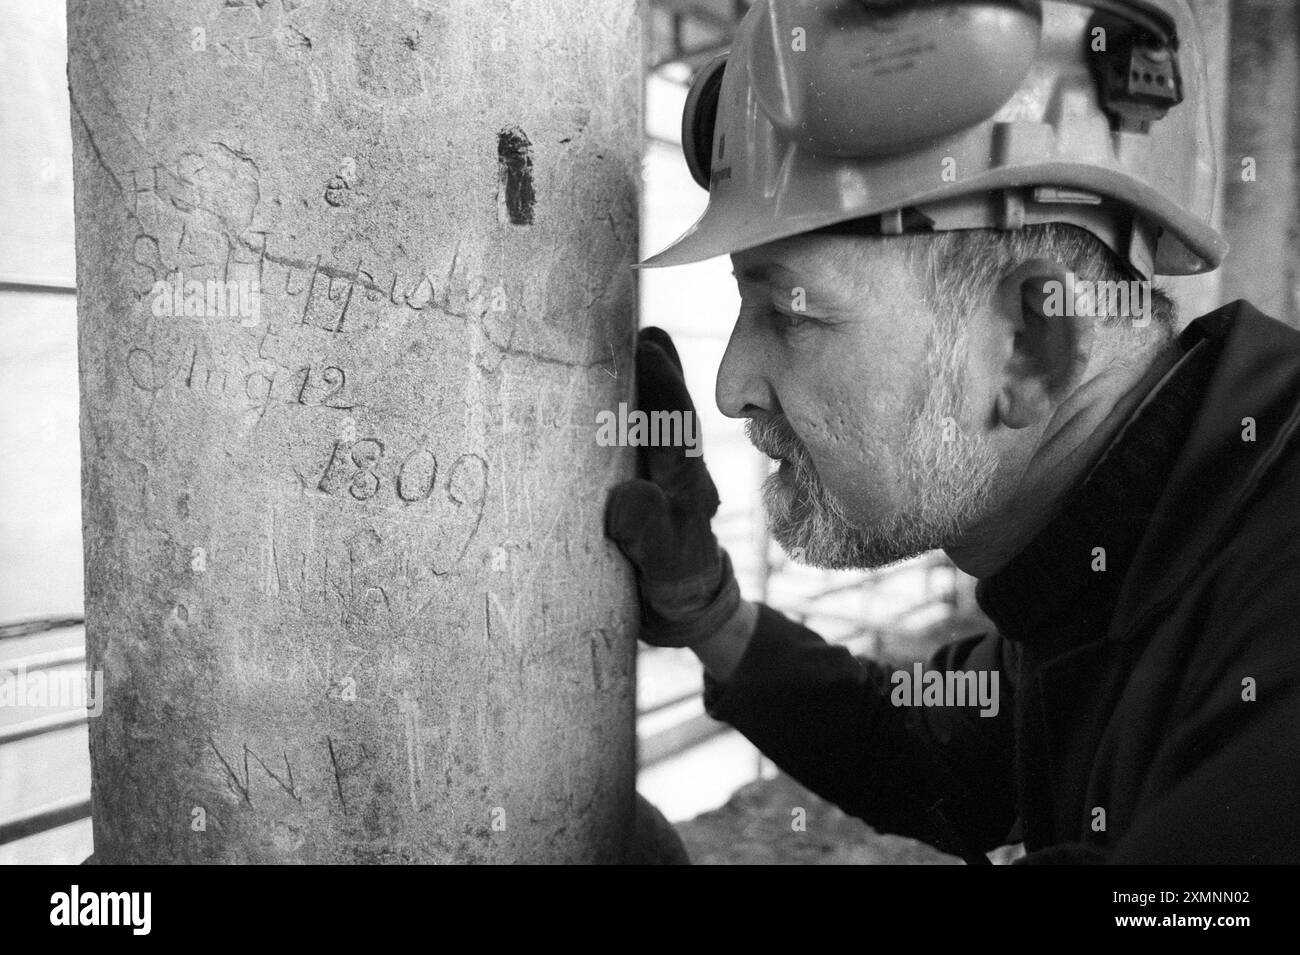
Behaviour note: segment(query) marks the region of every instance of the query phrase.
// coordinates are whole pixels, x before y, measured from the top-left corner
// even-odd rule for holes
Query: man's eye
[[[772,308],[771,313],[774,323],[779,330],[790,331],[810,323],[811,318],[780,309]]]

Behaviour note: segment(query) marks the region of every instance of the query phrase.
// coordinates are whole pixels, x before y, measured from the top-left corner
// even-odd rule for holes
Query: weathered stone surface
[[[1221,278],[1223,302],[1245,297],[1258,308],[1294,326],[1300,326],[1300,9],[1293,3],[1279,3],[1274,0],[1237,0],[1232,4],[1227,79],[1229,101],[1224,158],[1224,223],[1231,245]]]
[[[595,411],[630,398],[639,134],[639,27],[634,4],[368,0],[193,0],[151,5],[125,0],[72,0],[68,12],[77,228],[88,661],[106,674],[106,713],[91,723],[96,861],[592,861],[621,859],[633,815],[633,657],[636,620],[628,571],[600,528],[605,489],[631,472],[627,453],[595,445]],[[231,316],[200,294],[197,315],[184,313],[193,290],[236,293]]]

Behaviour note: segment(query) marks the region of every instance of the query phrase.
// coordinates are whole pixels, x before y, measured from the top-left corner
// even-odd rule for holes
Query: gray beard
[[[982,514],[998,463],[992,448],[981,438],[953,432],[961,410],[961,378],[955,358],[962,342],[953,334],[950,341],[932,346],[927,363],[932,385],[901,448],[901,472],[906,480],[909,500],[890,518],[869,528],[858,527],[849,519],[841,503],[826,491],[808,453],[784,416],[746,423],[747,437],[763,451],[785,461],[786,477],[774,472],[763,483],[762,496],[771,535],[794,561],[825,569],[868,569],[889,565],[956,542]]]

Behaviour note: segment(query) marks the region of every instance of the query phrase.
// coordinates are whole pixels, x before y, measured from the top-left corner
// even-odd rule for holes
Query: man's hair
[[[960,317],[988,303],[1000,280],[1024,262],[1040,257],[1055,260],[1073,271],[1076,282],[1130,282],[1135,276],[1104,243],[1087,231],[1069,224],[1049,223],[1012,230],[978,229],[905,234],[904,252],[922,280],[940,322],[950,327],[960,322]],[[1135,325],[1130,315],[1100,314],[1100,325],[1135,336],[1132,345],[1155,345],[1169,340],[1177,331],[1177,309],[1167,292],[1149,285],[1151,322],[1143,327]]]

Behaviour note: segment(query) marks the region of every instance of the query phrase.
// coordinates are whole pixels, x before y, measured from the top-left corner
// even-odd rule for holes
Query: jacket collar
[[[1190,347],[1140,404],[1084,478],[1061,500],[1048,524],[998,572],[981,581],[976,589],[977,601],[1007,639],[1034,646],[1039,655],[1052,656],[1074,646],[1097,641],[1111,625],[1120,594],[1178,456],[1192,428],[1217,358],[1215,345],[1203,339]]]
[[[1186,352],[1204,338],[1219,343],[1219,358],[1209,380],[1200,411],[1180,451],[1127,574],[1116,605],[1107,639],[1126,640],[1138,633],[1177,599],[1191,576],[1201,569],[1237,526],[1234,519],[1300,429],[1300,332],[1264,315],[1244,301],[1236,301],[1194,321],[1180,335],[1179,344]],[[1243,439],[1253,421],[1254,441]]]

